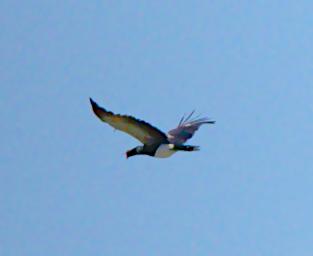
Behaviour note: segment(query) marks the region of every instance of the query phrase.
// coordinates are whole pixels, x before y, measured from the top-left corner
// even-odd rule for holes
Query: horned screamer
[[[138,146],[126,152],[126,158],[137,155],[148,155],[153,157],[164,158],[169,157],[178,151],[195,151],[199,150],[199,146],[185,145],[184,144],[187,140],[191,138],[201,125],[206,124],[214,124],[216,121],[212,121],[205,117],[201,118],[193,118],[194,111],[186,117],[182,117],[177,127],[171,130],[166,134],[155,127],[146,122],[133,117],[126,115],[115,114],[101,107],[90,98],[90,101],[93,111],[97,117],[114,128],[124,132],[138,139],[143,145]]]

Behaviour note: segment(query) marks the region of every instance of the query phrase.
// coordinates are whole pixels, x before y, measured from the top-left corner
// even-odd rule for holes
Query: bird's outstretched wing
[[[170,130],[167,135],[168,139],[171,143],[177,144],[181,144],[185,143],[188,139],[190,139],[199,128],[201,125],[206,124],[214,124],[215,122],[216,121],[212,121],[207,118],[192,118],[194,111],[193,111],[186,117],[182,117],[178,125],[175,129]]]
[[[167,142],[167,136],[163,132],[144,121],[135,118],[131,116],[115,114],[112,112],[108,111],[101,107],[95,102],[90,98],[90,102],[92,106],[93,111],[102,121],[107,123],[114,128],[124,132],[134,137],[144,144],[149,144]]]

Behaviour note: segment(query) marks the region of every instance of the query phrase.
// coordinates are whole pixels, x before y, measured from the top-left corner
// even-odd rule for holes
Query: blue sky
[[[312,41],[313,5],[312,1],[171,1],[25,1],[1,1],[0,74],[1,139],[0,154],[0,254],[5,256],[106,255],[202,255],[229,256],[312,255],[313,247],[313,163],[312,159],[313,131]],[[216,120],[215,126],[202,127],[190,143],[201,146],[201,152],[179,153],[170,158],[161,160],[148,157],[134,157],[126,161],[124,152],[139,144],[136,140],[100,122],[91,112],[88,100],[90,96],[101,105],[115,112],[130,114],[145,120],[165,131],[174,128],[182,115],[194,109]]]

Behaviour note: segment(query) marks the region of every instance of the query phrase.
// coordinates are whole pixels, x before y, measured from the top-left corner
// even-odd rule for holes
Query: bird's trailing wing
[[[190,139],[199,128],[201,125],[206,124],[214,124],[215,122],[216,121],[212,121],[207,118],[192,118],[194,111],[193,111],[186,117],[182,117],[178,125],[175,129],[170,130],[167,135],[168,139],[171,143],[177,144],[181,144],[185,143],[188,139]]]
[[[134,137],[144,144],[149,144],[167,142],[167,136],[163,132],[144,121],[135,118],[131,116],[115,114],[112,112],[108,111],[101,107],[95,102],[90,98],[90,102],[92,106],[93,111],[99,119],[100,118],[103,122],[107,123],[111,126],[116,129],[124,132]]]

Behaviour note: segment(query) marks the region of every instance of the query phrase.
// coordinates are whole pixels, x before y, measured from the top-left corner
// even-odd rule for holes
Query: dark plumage
[[[136,155],[142,154],[161,158],[168,157],[178,151],[195,151],[200,149],[196,146],[183,145],[186,141],[192,137],[202,124],[212,124],[215,122],[205,118],[192,119],[193,112],[186,118],[183,117],[180,121],[178,126],[175,129],[171,130],[166,134],[161,131],[157,128],[146,122],[133,117],[132,116],[115,114],[113,112],[105,110],[90,98],[90,102],[92,106],[93,111],[99,119],[107,123],[114,128],[127,133],[139,140],[144,145],[138,146],[126,152],[127,158]]]

